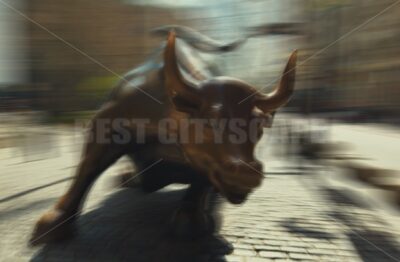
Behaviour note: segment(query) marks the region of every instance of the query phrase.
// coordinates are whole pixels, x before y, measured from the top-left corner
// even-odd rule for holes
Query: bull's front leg
[[[216,194],[210,184],[203,182],[197,182],[190,185],[185,194],[181,207],[175,212],[172,218],[171,228],[173,235],[179,238],[192,239],[212,234],[215,230],[215,223],[212,214],[212,201]]]
[[[74,180],[68,190],[59,200],[53,208],[42,216],[37,223],[30,241],[32,245],[47,242],[62,240],[71,236],[74,231],[74,223],[80,212],[83,200],[89,189],[98,176],[117,160],[121,157],[124,151],[121,145],[116,145],[112,143],[104,143],[90,142],[85,145],[85,149]]]

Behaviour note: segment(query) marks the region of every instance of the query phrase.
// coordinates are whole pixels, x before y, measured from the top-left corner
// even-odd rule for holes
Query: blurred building
[[[400,77],[400,15],[400,5],[396,5],[382,13],[380,12],[394,3],[394,1],[348,0],[322,1],[312,1],[309,7],[310,21],[307,57],[312,55],[321,50],[320,54],[314,57],[304,65],[311,90],[305,91],[302,97],[304,102],[303,107],[305,111],[323,112],[342,111],[352,112],[360,118],[376,120],[383,117],[396,119],[400,109],[400,91],[399,87]]]
[[[106,90],[110,90],[117,79],[116,73],[120,75],[142,62],[147,56],[162,40],[147,33],[154,27],[169,24],[180,24],[190,26],[219,40],[227,41],[243,37],[248,27],[271,23],[296,21],[303,18],[301,4],[296,4],[300,8],[288,9],[292,1],[227,1],[198,3],[193,1],[133,1],[103,0],[73,1],[61,0],[56,2],[44,0],[31,0],[29,4],[29,13],[31,18],[43,27],[29,22],[31,45],[31,61],[32,80],[37,90],[41,90],[51,96],[47,101],[52,104],[46,107],[54,108],[58,111],[91,109],[98,103],[98,99],[92,99],[95,103],[86,102],[96,96],[103,97]],[[257,85],[267,92],[273,88],[291,51],[299,46],[294,39],[290,40],[286,37],[260,37],[249,41],[239,50],[216,58],[215,55],[208,55],[210,59],[215,60],[224,73],[244,79]],[[73,45],[77,50],[68,45]]]
[[[249,27],[267,25],[273,23],[303,23],[303,35],[260,36],[249,39],[244,46],[233,52],[220,55],[202,54],[204,58],[218,65],[223,74],[240,78],[253,84],[266,93],[275,86],[290,52],[296,49],[300,50],[295,97],[290,104],[296,111],[308,113],[315,112],[344,112],[374,119],[389,115],[396,116],[400,110],[400,92],[396,85],[400,80],[399,70],[400,32],[400,5],[394,6],[373,19],[372,18],[394,2],[390,0],[375,1],[369,0],[272,0],[265,1],[247,0],[196,1],[192,0],[175,1],[163,0],[92,0],[80,1],[20,0],[11,4],[28,15],[32,22],[3,7],[0,11],[0,18],[4,18],[3,9],[7,11],[7,24],[0,24],[0,30],[8,30],[6,36],[16,37],[29,45],[29,53],[13,40],[0,50],[0,79],[9,78],[11,82],[30,82],[30,89],[34,94],[34,108],[59,112],[96,109],[121,75],[141,63],[164,40],[149,34],[149,30],[157,26],[169,24],[179,24],[192,27],[216,39],[227,42],[244,36]],[[7,64],[8,60],[15,62],[16,68]]]
[[[26,20],[16,13],[10,10],[6,5],[11,4],[21,10],[25,10],[25,3],[21,0],[10,1],[8,0],[0,4],[0,88],[0,111],[23,108],[28,107],[32,95],[27,84],[29,80],[28,51],[28,47],[26,27]]]
[[[25,23],[26,25],[26,20],[19,15],[9,9],[6,5],[0,4],[0,36],[1,34],[0,43],[0,88],[8,85],[26,83],[27,81],[27,53],[26,30]],[[5,1],[5,3],[12,3],[12,5],[19,9],[24,10],[25,6],[23,1],[17,0],[15,1]]]
[[[31,0],[29,9],[30,17],[45,28],[30,23],[31,57],[32,82],[39,88],[45,90],[52,98],[50,107],[58,111],[92,109],[98,104],[98,100],[93,98],[103,97],[112,87],[122,74],[144,60],[151,50],[160,44],[160,40],[150,36],[148,32],[152,27],[175,22],[171,11],[161,8],[142,6],[135,6],[124,4],[119,1],[105,0],[72,1],[62,0],[56,2],[48,0]]]

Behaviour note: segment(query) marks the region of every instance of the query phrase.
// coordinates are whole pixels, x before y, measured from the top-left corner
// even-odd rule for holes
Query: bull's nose
[[[230,161],[224,162],[221,172],[222,176],[221,178],[226,184],[243,188],[254,188],[260,185],[263,177],[262,170],[262,164],[259,162],[254,160],[246,162],[240,159],[230,159]]]
[[[262,164],[258,161],[255,160],[251,161],[245,161],[241,159],[235,159],[237,158],[233,159],[230,159],[224,163],[225,168],[228,169],[227,171],[235,173],[251,173],[255,172],[262,173],[262,168],[263,168]]]
[[[261,162],[257,161],[251,161],[247,163],[249,167],[258,172],[262,173],[263,166],[262,166]]]

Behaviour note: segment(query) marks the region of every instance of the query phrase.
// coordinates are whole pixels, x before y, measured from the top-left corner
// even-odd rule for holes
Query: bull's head
[[[272,116],[277,109],[287,103],[293,92],[295,79],[296,51],[290,57],[279,84],[271,94],[261,94],[252,86],[242,81],[228,77],[217,77],[204,81],[197,85],[192,84],[185,80],[179,69],[175,52],[175,35],[172,31],[169,35],[165,53],[165,62],[164,69],[165,83],[168,95],[176,111],[183,112],[186,117],[193,119],[207,119],[212,121],[206,123],[200,132],[203,137],[202,142],[198,143],[194,128],[188,128],[188,142],[181,145],[186,156],[196,168],[203,171],[214,186],[232,203],[238,204],[244,201],[249,193],[260,184],[263,178],[261,163],[254,158],[254,151],[257,141],[261,138],[265,121],[258,121]],[[232,139],[232,133],[223,131],[220,138],[216,137],[215,128],[221,128],[221,124],[239,127],[241,131],[236,133],[236,135],[246,129],[245,140]],[[212,126],[213,122],[216,126]]]

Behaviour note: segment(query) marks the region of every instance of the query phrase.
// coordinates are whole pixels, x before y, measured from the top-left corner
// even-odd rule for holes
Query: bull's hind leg
[[[99,175],[123,155],[123,149],[121,146],[110,143],[106,144],[101,144],[90,142],[86,144],[84,153],[81,161],[78,167],[77,173],[75,178],[68,190],[59,200],[53,209],[44,214],[37,223],[31,239],[30,243],[34,245],[38,243],[61,240],[67,238],[72,235],[74,228],[74,222],[80,211],[83,200],[90,187]]]

